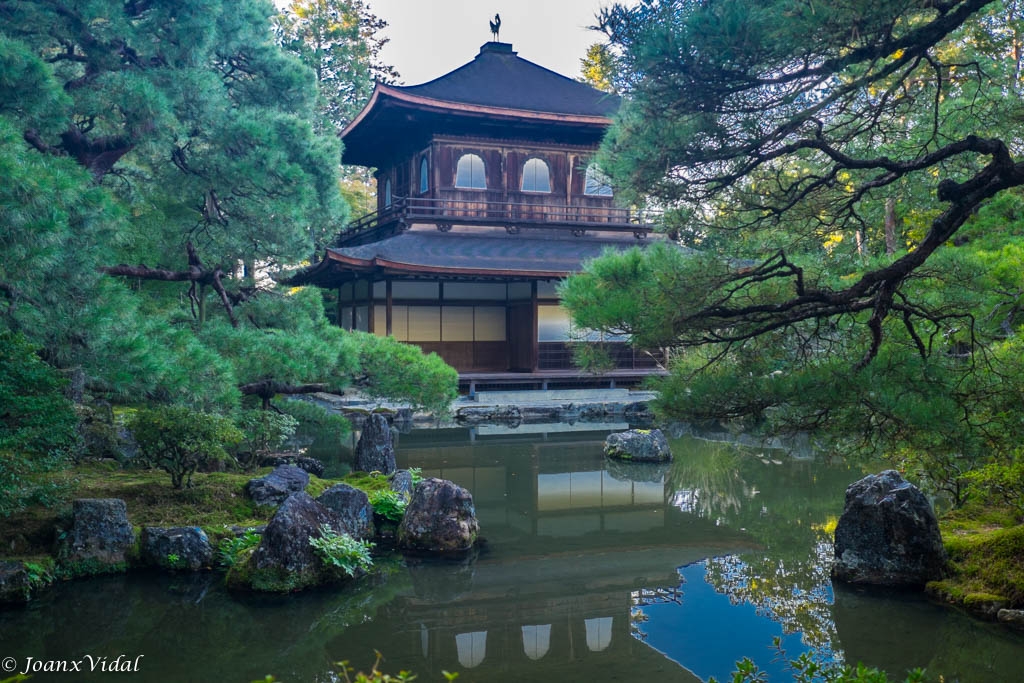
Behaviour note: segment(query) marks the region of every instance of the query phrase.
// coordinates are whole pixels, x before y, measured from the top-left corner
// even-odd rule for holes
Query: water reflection
[[[910,666],[927,666],[951,680],[1014,681],[1024,638],[980,623],[912,596],[835,590],[828,579],[828,522],[841,508],[845,486],[861,472],[685,438],[672,440],[677,459],[670,467],[609,464],[600,452],[605,433],[479,434],[470,440],[467,430],[437,429],[402,434],[398,464],[455,481],[472,490],[486,543],[481,552],[457,562],[421,559],[392,562],[380,578],[340,590],[270,599],[229,596],[215,577],[138,577],[71,583],[26,611],[0,612],[0,639],[13,656],[66,657],[88,652],[111,656],[125,652],[146,653],[148,666],[133,681],[200,680],[254,680],[271,673],[286,682],[331,680],[330,663],[344,659],[365,670],[373,663],[375,648],[385,653],[387,671],[412,670],[423,680],[441,680],[441,670],[460,671],[465,681],[582,680],[727,680],[736,660],[750,655],[777,680],[788,680],[784,663],[774,663],[773,639],[779,637],[790,658],[806,650],[883,667],[900,676]],[[351,454],[334,446],[326,458],[332,471],[346,470]]]

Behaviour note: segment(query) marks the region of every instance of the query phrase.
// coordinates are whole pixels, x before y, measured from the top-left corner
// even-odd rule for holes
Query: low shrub
[[[151,466],[164,470],[170,475],[173,488],[190,487],[192,475],[200,468],[208,468],[218,461],[231,461],[227,449],[240,442],[244,436],[227,418],[178,406],[163,406],[138,411],[131,419],[129,426],[138,444],[142,458]]]

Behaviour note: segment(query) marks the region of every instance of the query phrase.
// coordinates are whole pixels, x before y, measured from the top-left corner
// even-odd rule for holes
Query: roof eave
[[[377,83],[367,104],[341,134],[342,140],[354,133],[384,99],[389,98],[401,103],[413,105],[435,113],[459,113],[507,119],[585,125],[606,128],[612,124],[612,118],[605,116],[548,112],[508,108],[442,100],[408,93],[396,88]]]

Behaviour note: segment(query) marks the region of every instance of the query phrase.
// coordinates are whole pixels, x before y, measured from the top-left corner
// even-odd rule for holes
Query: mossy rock
[[[996,619],[998,612],[1007,607],[1008,601],[1003,597],[998,595],[986,593],[969,593],[964,596],[962,603],[964,608],[973,614],[992,620]]]

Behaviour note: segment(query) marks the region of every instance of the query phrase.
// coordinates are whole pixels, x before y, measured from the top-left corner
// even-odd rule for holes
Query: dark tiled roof
[[[531,111],[592,116],[612,116],[619,106],[619,98],[566,77],[519,57],[508,43],[489,42],[483,45],[480,52],[474,60],[432,81],[419,85],[393,88],[405,93],[445,101]]]
[[[559,277],[580,270],[583,262],[600,255],[607,248],[620,250],[646,243],[629,236],[590,234],[580,237],[529,231],[511,236],[502,228],[462,232],[458,230],[442,233],[432,226],[415,228],[378,242],[359,246],[328,249],[328,259],[336,262],[334,267],[347,263],[358,268],[377,267],[394,271],[450,273],[455,274],[543,276]]]

